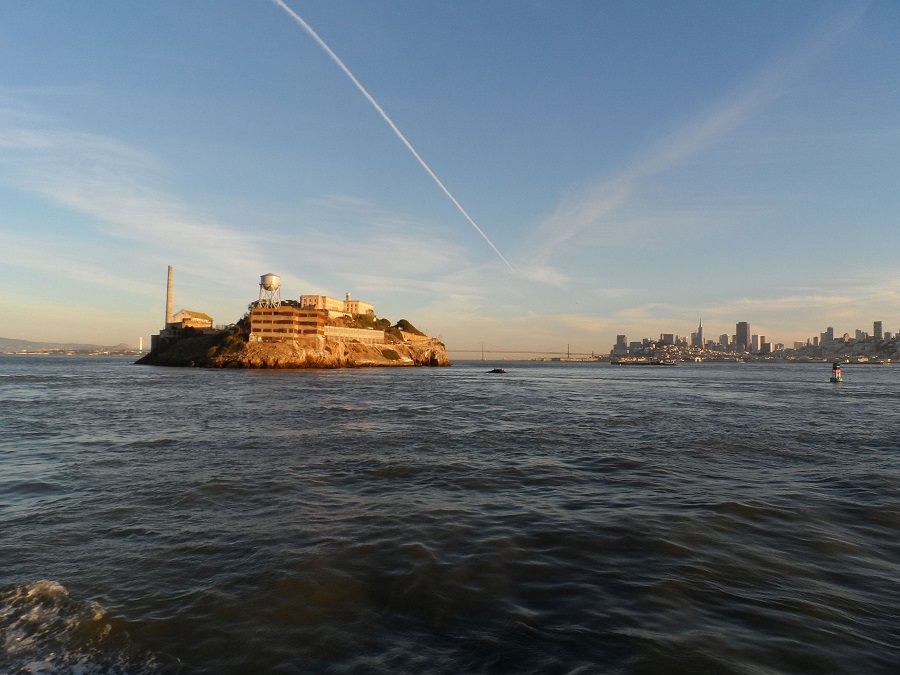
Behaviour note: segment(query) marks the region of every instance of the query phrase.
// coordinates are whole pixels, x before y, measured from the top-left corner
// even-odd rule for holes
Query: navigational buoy
[[[835,383],[839,383],[843,381],[842,379],[841,366],[840,362],[834,362],[833,364],[832,375],[829,382]]]

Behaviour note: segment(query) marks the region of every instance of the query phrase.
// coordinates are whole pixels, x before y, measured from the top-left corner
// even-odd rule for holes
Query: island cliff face
[[[286,369],[368,367],[377,366],[451,366],[443,344],[437,341],[403,344],[369,345],[351,342],[327,342],[323,350],[301,347],[292,342],[245,342],[236,336],[214,336],[185,337],[164,348],[143,357],[136,363],[150,365],[217,368],[275,368]]]

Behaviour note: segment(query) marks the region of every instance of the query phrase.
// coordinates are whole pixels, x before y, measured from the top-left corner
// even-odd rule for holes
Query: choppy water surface
[[[0,357],[0,672],[19,673],[754,673],[893,673],[900,659],[900,366],[847,366],[843,385],[829,384],[830,365],[688,365],[671,368],[625,368],[599,364],[505,363],[506,375],[487,374],[493,364],[469,363],[446,369],[379,369],[328,371],[213,371],[133,366],[124,358]]]

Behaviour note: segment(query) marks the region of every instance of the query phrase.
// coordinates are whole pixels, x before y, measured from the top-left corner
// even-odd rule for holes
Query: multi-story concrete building
[[[302,295],[300,299],[300,304],[303,309],[318,310],[324,311],[331,316],[341,316],[346,314],[345,309],[344,301],[327,296],[319,295]]]
[[[374,315],[374,307],[372,304],[357,300],[352,299],[349,291],[344,302],[344,312],[351,315],[358,315],[365,314]]]
[[[273,341],[291,341],[305,347],[321,349],[326,341],[343,342],[356,342],[364,344],[385,344],[385,331],[379,330],[365,329],[326,325],[326,310],[304,307],[300,302],[288,301],[275,308],[255,306],[251,307],[250,316],[250,341],[266,342]],[[324,296],[303,296],[308,297],[328,298]]]
[[[384,344],[385,340],[385,333],[381,330],[351,328],[338,326],[332,326],[326,325],[324,328],[324,336],[327,340],[341,342],[358,342],[364,344]]]
[[[873,328],[873,335],[875,340],[880,341],[884,340],[883,330],[883,326],[882,321],[874,321]]]
[[[325,314],[323,310],[299,308],[289,304],[282,304],[278,307],[252,307],[250,313],[250,341],[285,341],[290,340],[312,348],[321,348],[325,341]]]
[[[349,291],[344,300],[321,295],[302,295],[300,299],[300,305],[304,308],[321,310],[326,312],[328,316],[349,316],[363,314],[374,314],[374,306],[369,303],[352,299]]]

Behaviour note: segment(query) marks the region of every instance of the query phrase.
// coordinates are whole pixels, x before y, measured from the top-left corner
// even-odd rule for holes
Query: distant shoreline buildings
[[[811,337],[805,342],[794,342],[790,348],[781,343],[771,344],[764,335],[752,334],[750,322],[738,322],[732,335],[720,334],[717,340],[705,339],[702,319],[697,330],[689,338],[667,333],[660,334],[659,339],[644,338],[639,341],[629,341],[624,334],[617,335],[616,342],[609,354],[614,357],[633,356],[663,356],[701,359],[705,358],[746,357],[764,358],[768,357],[793,358],[829,358],[843,355],[849,357],[885,360],[887,355],[895,354],[900,356],[897,334],[883,331],[883,321],[874,321],[872,334],[857,328],[853,337],[847,332],[836,338],[834,328],[830,326],[818,336]]]

